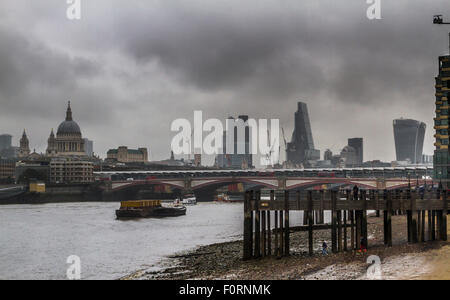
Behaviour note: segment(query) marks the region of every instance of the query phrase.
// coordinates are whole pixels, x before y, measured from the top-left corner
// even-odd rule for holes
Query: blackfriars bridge
[[[316,187],[331,189],[341,189],[356,186],[362,189],[371,190],[385,190],[404,189],[408,187],[430,186],[434,183],[430,178],[432,167],[411,167],[409,168],[359,168],[337,169],[285,169],[263,170],[187,170],[165,171],[127,171],[95,172],[96,178],[105,182],[105,190],[114,193],[141,189],[147,186],[162,185],[169,186],[180,193],[194,193],[199,201],[212,201],[218,188],[238,183],[244,184],[246,190],[270,189],[294,191],[312,189]]]

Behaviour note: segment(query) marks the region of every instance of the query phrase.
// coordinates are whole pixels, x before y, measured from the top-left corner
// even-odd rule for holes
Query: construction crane
[[[271,142],[269,130],[267,129],[268,146],[270,147],[269,153],[267,154],[266,155],[266,159],[268,164],[273,167],[273,164],[272,155],[274,151],[273,149],[275,145],[273,143],[271,146]]]
[[[433,20],[433,24],[442,25],[446,25],[444,24],[450,25],[450,22],[444,22],[443,17],[442,19],[442,15],[434,15]],[[449,54],[450,52],[450,32],[449,34]]]
[[[285,157],[286,155],[285,159],[287,163],[287,141],[285,135],[284,129],[282,126],[282,133],[285,149]]]

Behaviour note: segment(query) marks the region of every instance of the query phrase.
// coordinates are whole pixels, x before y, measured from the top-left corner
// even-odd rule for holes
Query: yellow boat
[[[143,218],[154,217],[158,218],[165,217],[171,217],[185,215],[186,213],[186,207],[182,206],[162,206],[160,200],[134,200],[132,201],[122,201],[120,209],[116,210],[116,214],[117,218]]]

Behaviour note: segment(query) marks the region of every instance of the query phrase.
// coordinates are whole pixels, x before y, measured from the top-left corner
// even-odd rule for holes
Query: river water
[[[0,206],[0,279],[66,279],[66,271],[69,266],[66,261],[69,256],[76,255],[81,259],[81,279],[116,279],[129,274],[137,270],[149,268],[163,260],[167,256],[203,245],[234,240],[242,238],[243,224],[243,203],[200,203],[195,206],[189,206],[186,216],[160,219],[144,219],[125,221],[115,220],[115,210],[119,207],[118,203],[96,203],[59,203],[35,205],[16,205]],[[295,225],[301,223],[301,216],[297,217],[291,212],[291,224]]]

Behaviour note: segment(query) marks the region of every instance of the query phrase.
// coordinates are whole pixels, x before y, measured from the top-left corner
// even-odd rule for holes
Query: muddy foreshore
[[[330,230],[323,230],[314,232],[315,255],[308,256],[308,232],[299,232],[291,233],[291,256],[281,258],[269,257],[248,261],[242,261],[243,242],[239,241],[215,244],[199,247],[195,250],[169,257],[160,266],[136,272],[122,279],[225,279],[247,280],[312,279],[366,279],[367,270],[369,266],[366,259],[372,255],[379,256],[381,263],[382,279],[450,279],[450,242],[429,242],[420,244],[408,244],[406,238],[406,216],[393,216],[393,247],[384,247],[383,242],[383,220],[372,215],[368,220],[369,248],[368,252],[364,254],[352,251],[324,256],[321,253],[321,245],[324,240],[331,246],[331,235]]]

